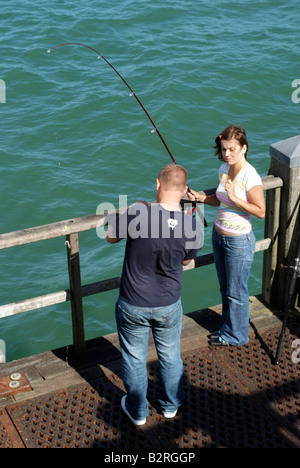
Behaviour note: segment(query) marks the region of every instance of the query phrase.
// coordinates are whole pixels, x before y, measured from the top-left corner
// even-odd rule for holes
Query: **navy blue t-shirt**
[[[161,307],[171,305],[179,300],[182,287],[183,261],[195,258],[198,251],[203,245],[203,233],[200,224],[192,217],[181,211],[169,211],[157,204],[147,206],[141,203],[136,203],[116,219],[116,225],[113,233],[119,238],[127,238],[120,289],[120,296],[125,302],[138,307]]]

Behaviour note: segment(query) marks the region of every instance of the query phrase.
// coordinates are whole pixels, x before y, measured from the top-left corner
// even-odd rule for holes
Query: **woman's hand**
[[[219,206],[220,203],[215,194],[209,196],[204,193],[200,193],[190,189],[189,190],[187,194],[190,201],[195,201],[199,203],[204,203],[213,206]]]
[[[234,198],[235,192],[234,185],[231,179],[228,179],[226,183],[225,184],[225,189],[228,195],[229,199],[233,201],[232,198]]]
[[[189,189],[189,191],[187,193],[188,199],[191,201],[195,201],[201,203],[203,203],[206,197],[206,195],[205,194],[201,194],[193,190]]]
[[[247,202],[240,199],[235,195],[233,182],[229,178],[225,185],[225,189],[227,192],[229,198],[234,204],[238,206],[244,211],[258,218],[263,219],[265,215],[265,202],[263,188],[262,186],[255,186],[251,188],[251,189],[247,191]]]

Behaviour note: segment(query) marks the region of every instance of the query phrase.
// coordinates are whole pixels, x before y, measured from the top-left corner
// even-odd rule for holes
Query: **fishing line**
[[[90,46],[80,43],[71,42],[69,43],[65,43],[57,45],[52,47],[47,50],[48,53],[57,48],[72,45],[84,47],[94,52],[98,55],[98,59],[103,59],[121,79],[130,91],[130,97],[134,97],[150,121],[153,126],[152,133],[156,132],[166,149],[174,164],[177,164],[169,148],[161,134],[159,130],[152,119],[142,103],[136,94],[125,79],[111,63],[99,52],[95,49]],[[204,223],[205,227],[207,225],[206,221],[203,217],[202,212],[200,217]],[[196,209],[199,214],[199,208],[198,210],[197,205],[193,208],[191,213],[193,214]],[[189,186],[187,191],[190,191]]]

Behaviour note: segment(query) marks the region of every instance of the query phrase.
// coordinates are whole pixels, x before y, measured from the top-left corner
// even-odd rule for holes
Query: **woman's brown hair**
[[[216,145],[214,146],[215,152],[215,156],[216,154],[221,161],[223,159],[222,155],[221,142],[222,139],[227,140],[237,140],[242,148],[245,144],[247,148],[245,155],[246,160],[247,158],[247,154],[249,147],[245,130],[241,127],[235,125],[231,125],[227,127],[216,137],[215,141]]]

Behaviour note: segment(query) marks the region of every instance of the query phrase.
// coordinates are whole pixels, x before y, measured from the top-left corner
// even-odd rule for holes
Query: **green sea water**
[[[89,49],[73,46],[58,48],[47,54],[49,47],[68,42],[84,43],[100,51],[126,79],[153,119],[177,162],[188,169],[190,187],[199,190],[216,186],[219,162],[213,154],[214,139],[227,124],[235,123],[245,127],[249,141],[249,160],[263,177],[269,172],[269,144],[299,134],[300,104],[292,100],[293,81],[300,78],[299,55],[299,6],[296,0],[281,1],[175,0],[154,1],[130,0],[48,1],[6,0],[1,3],[0,32],[0,78],[5,84],[5,102],[0,102],[1,233],[13,231],[95,213],[99,204],[109,202],[118,207],[119,195],[127,195],[129,204],[138,199],[154,200],[155,194],[155,179],[161,167],[170,162],[170,157],[145,115],[122,81],[107,64]],[[0,305],[68,288],[65,238],[0,251]],[[72,340],[70,303],[0,319],[0,338],[6,342],[7,359],[11,360],[69,344]],[[121,274],[124,244],[109,246],[92,231],[79,236],[83,285]],[[184,273],[183,305],[185,313],[220,303],[220,298],[214,265]],[[86,339],[115,332],[114,307],[117,291],[84,299]],[[260,252],[255,258],[249,283],[250,295],[261,292],[262,256]],[[215,209],[206,207],[205,216],[208,222],[202,254],[211,252],[210,236]],[[263,238],[264,221],[253,220],[257,239]]]

